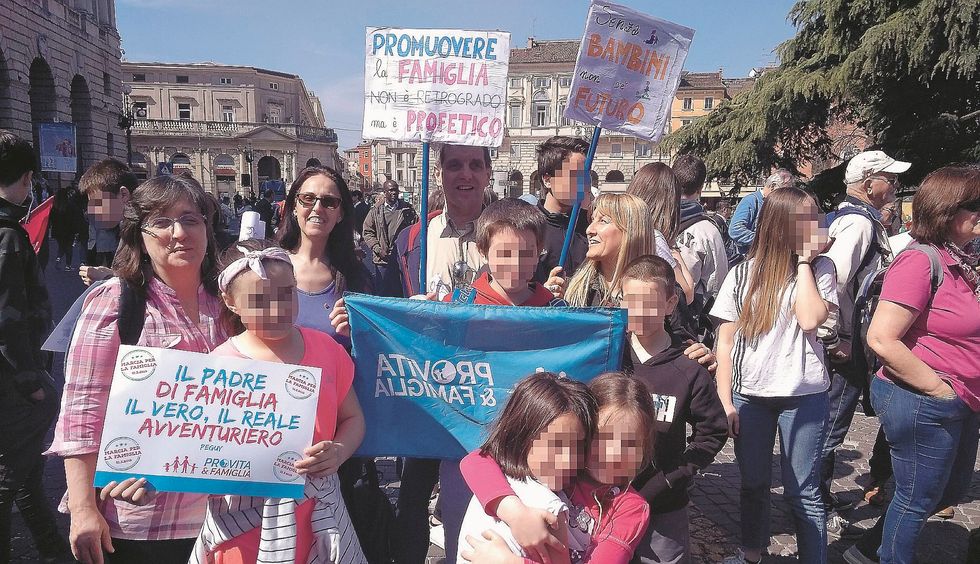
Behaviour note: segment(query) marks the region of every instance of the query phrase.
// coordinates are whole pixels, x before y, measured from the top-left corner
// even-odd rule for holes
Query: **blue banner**
[[[602,372],[620,369],[627,325],[626,310],[466,305],[351,294],[344,297],[349,311],[355,371],[354,387],[367,421],[367,434],[357,454],[368,456],[404,456],[458,459],[481,445],[491,424],[516,382],[538,370],[563,372],[570,378],[587,382]]]

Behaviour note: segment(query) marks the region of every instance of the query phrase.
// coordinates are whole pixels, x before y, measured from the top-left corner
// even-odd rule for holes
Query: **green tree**
[[[788,16],[798,34],[776,48],[782,64],[762,74],[753,88],[720,105],[715,111],[666,137],[665,144],[672,150],[702,155],[713,177],[731,177],[741,181],[764,174],[774,167],[795,168],[808,161],[829,156],[830,140],[826,129],[834,119],[855,123],[865,130],[875,146],[914,165],[903,181],[915,183],[933,169],[948,163],[980,160],[980,0],[800,0]]]

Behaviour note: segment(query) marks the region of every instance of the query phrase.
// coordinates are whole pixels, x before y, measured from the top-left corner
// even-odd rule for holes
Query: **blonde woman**
[[[657,239],[657,254],[669,262],[674,270],[676,280],[684,292],[684,296],[689,305],[694,299],[694,287],[693,276],[688,268],[680,258],[679,252],[673,248],[678,234],[680,223],[680,210],[681,186],[669,165],[657,162],[648,164],[638,169],[625,193],[639,197],[647,204],[653,229]]]
[[[586,231],[588,246],[585,260],[568,283],[564,298],[571,306],[603,306],[616,305],[612,295],[627,264],[638,256],[655,254],[655,239],[646,203],[635,195],[609,193],[600,195],[595,201],[591,222]]]
[[[729,420],[729,433],[735,440],[735,451],[741,475],[741,547],[735,556],[725,559],[724,564],[758,563],[770,542],[769,520],[772,461],[775,433],[780,432],[782,483],[795,523],[801,564],[824,564],[827,559],[826,511],[820,496],[819,456],[826,434],[829,379],[822,345],[815,331],[837,307],[836,277],[832,261],[818,255],[826,245],[826,231],[819,227],[818,208],[812,198],[799,188],[784,188],[769,195],[761,209],[757,232],[748,259],[730,272],[723,283],[710,314],[722,322],[718,330],[718,354],[717,389]]]

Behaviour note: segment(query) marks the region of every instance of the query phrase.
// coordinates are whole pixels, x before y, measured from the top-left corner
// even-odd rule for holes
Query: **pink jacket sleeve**
[[[497,463],[488,456],[481,455],[479,450],[470,453],[460,462],[460,470],[467,484],[484,509],[493,502],[510,495],[516,495]],[[496,514],[488,512],[489,516],[496,518]]]

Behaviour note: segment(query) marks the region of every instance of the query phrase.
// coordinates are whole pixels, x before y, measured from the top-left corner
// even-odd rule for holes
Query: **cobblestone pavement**
[[[692,563],[715,563],[734,551],[739,535],[739,473],[734,458],[733,444],[729,442],[712,465],[698,479],[692,494],[691,524]],[[952,564],[964,561],[969,531],[980,526],[980,475],[976,474],[966,500],[956,508],[955,517],[947,521],[929,520],[918,543],[918,563]],[[860,499],[868,470],[868,461],[878,426],[877,420],[858,413],[844,444],[838,452],[834,491],[846,499]],[[771,557],[764,562],[776,564],[795,562],[796,545],[789,508],[783,499],[777,455],[773,468],[774,483]],[[52,261],[47,271],[55,319],[59,318],[83,289],[76,272],[57,272]],[[12,562],[24,564],[37,562],[37,555],[29,534],[15,509],[12,543]],[[65,489],[63,465],[58,458],[46,461],[45,490],[51,503],[55,506]],[[862,503],[844,515],[867,528],[884,509]],[[382,460],[379,465],[385,476],[384,486],[391,499],[396,499],[399,483],[392,460]],[[841,555],[853,542],[844,540],[831,540],[829,563],[844,563]],[[431,544],[427,564],[440,564],[444,559],[442,549]],[[59,383],[63,382],[62,359],[59,354],[54,361],[54,376]],[[59,514],[59,526],[67,536],[68,518]]]

